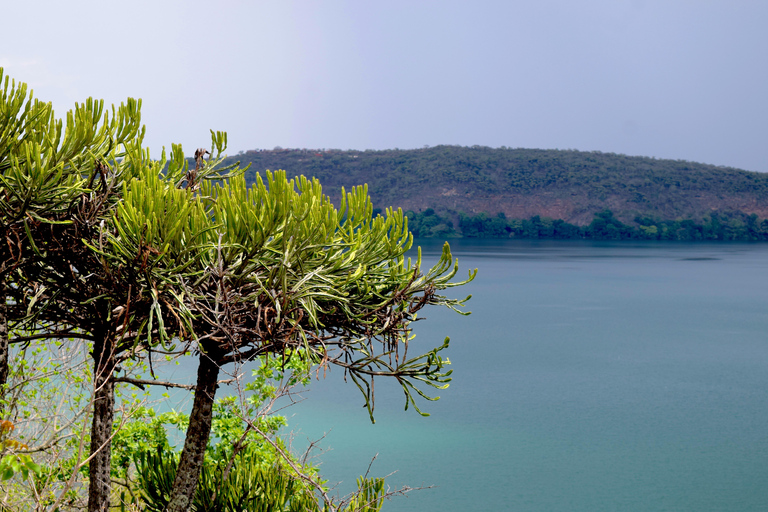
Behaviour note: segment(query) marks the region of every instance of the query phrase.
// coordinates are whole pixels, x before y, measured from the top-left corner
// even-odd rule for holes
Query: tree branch
[[[149,385],[162,386],[168,388],[177,388],[191,390],[195,390],[197,385],[191,385],[179,384],[171,382],[155,380],[137,379],[126,377],[117,377],[113,380],[116,382],[123,382],[135,385],[143,390],[143,385]],[[227,380],[217,381],[217,384],[228,384],[234,381],[236,379],[229,379]]]

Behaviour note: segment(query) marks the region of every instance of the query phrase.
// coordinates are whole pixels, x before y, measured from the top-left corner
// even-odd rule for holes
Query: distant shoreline
[[[592,222],[585,226],[578,226],[559,219],[553,219],[536,215],[528,219],[508,219],[502,213],[492,217],[484,213],[472,216],[460,213],[455,220],[448,216],[442,216],[430,208],[418,213],[408,210],[409,229],[419,238],[517,239],[522,240],[534,240],[657,241],[693,242],[698,241],[729,242],[768,242],[768,220],[758,218],[756,214],[747,215],[742,212],[711,213],[700,222],[692,219],[676,220],[656,220],[649,217],[635,219],[636,226],[623,223],[614,217],[610,209],[597,212]]]

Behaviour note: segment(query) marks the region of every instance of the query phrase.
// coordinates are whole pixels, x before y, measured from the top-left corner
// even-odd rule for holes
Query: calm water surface
[[[336,370],[303,394],[308,399],[287,411],[296,449],[323,435],[322,473],[345,494],[378,452],[370,473],[379,477],[398,471],[388,479],[391,485],[436,486],[387,503],[384,510],[442,512],[486,510],[543,511],[768,511],[768,245],[726,244],[661,244],[495,241],[484,243],[458,240],[451,243],[465,276],[466,268],[480,268],[477,280],[460,292],[473,294],[470,318],[443,311],[427,311],[416,330],[415,349],[426,350],[450,335],[454,380],[438,402],[424,404],[428,419],[404,410],[402,394],[392,384],[377,380],[376,425],[371,425],[357,389]],[[428,261],[436,259],[440,245],[422,241]]]

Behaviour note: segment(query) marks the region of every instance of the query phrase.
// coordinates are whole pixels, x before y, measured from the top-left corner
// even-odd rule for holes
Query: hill
[[[438,146],[412,150],[359,151],[292,149],[257,150],[244,152],[233,158],[251,166],[248,178],[265,169],[284,169],[290,173],[317,177],[332,198],[337,199],[340,188],[367,183],[375,206],[381,208],[393,206],[419,213],[431,208],[438,216],[460,222],[461,213],[468,217],[484,214],[510,219],[529,219],[536,216],[564,221],[568,224],[584,228],[594,221],[596,213],[609,210],[617,222],[636,227],[653,222],[691,220],[699,223],[711,220],[711,214],[768,217],[768,174],[677,160],[667,160],[597,152],[452,146]]]

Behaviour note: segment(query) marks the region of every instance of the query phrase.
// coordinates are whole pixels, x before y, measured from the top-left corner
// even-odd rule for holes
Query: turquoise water
[[[459,240],[451,243],[463,269],[479,267],[479,277],[462,292],[473,294],[468,318],[442,311],[426,312],[427,320],[418,323],[414,350],[430,348],[450,335],[454,380],[438,402],[423,405],[428,419],[403,409],[403,397],[396,387],[382,380],[376,382],[376,424],[371,426],[357,389],[336,370],[305,392],[305,401],[287,410],[296,450],[327,433],[318,445],[329,450],[319,456],[325,477],[344,495],[378,452],[370,473],[379,477],[398,471],[388,479],[391,485],[435,486],[386,503],[384,511],[442,511],[506,510],[525,511],[768,511],[768,245],[728,244],[656,244],[495,241],[482,243]],[[428,244],[424,251],[434,259],[440,246]]]

